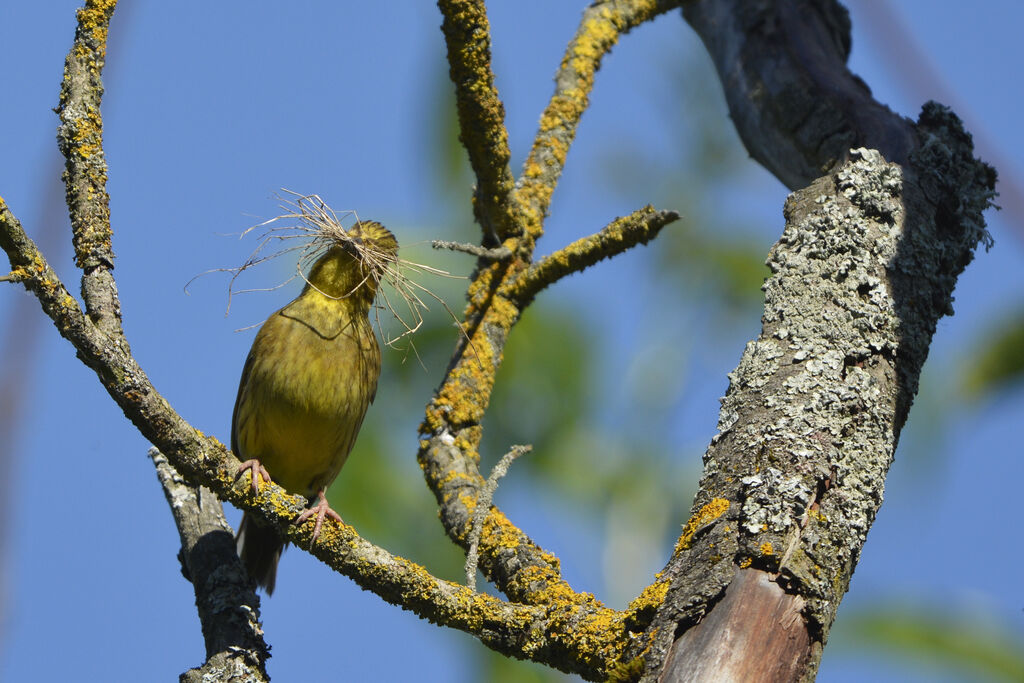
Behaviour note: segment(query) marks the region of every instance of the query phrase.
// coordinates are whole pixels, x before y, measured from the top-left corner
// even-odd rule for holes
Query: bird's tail
[[[278,561],[286,545],[275,530],[261,522],[249,513],[244,513],[236,539],[237,552],[251,579],[255,580],[258,585],[264,588],[268,596],[272,594],[275,586]]]

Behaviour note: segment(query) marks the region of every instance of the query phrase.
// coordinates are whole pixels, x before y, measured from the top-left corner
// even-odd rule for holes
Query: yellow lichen
[[[24,266],[15,266],[6,277],[8,279],[13,282],[21,282],[32,278],[30,273]]]
[[[456,479],[460,479],[470,481],[474,480],[467,473],[460,471],[453,470],[444,473],[444,475],[437,480],[437,483],[442,486],[449,484]]]
[[[659,607],[664,601],[668,591],[670,582],[667,580],[660,580],[646,587],[629,605],[628,611],[633,612],[637,612],[647,609]]]
[[[726,498],[716,498],[702,507],[686,523],[675,547],[674,553],[678,553],[690,547],[693,536],[702,528],[722,515],[729,509],[730,503]]]
[[[761,554],[764,555],[769,556],[774,554],[773,544],[769,542],[765,542],[761,544],[760,549]]]
[[[464,493],[460,493],[457,498],[460,504],[471,514],[476,510],[477,498],[472,495]]]
[[[499,548],[514,549],[520,546],[520,531],[502,514],[492,512],[482,530],[480,543],[481,549]]]

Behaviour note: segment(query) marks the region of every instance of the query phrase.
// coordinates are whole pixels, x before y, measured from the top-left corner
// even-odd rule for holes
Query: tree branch
[[[492,248],[486,248],[478,245],[451,241],[437,240],[432,240],[432,247],[435,249],[446,249],[466,253],[488,261],[501,261],[511,259],[514,253],[505,246],[501,246]]]
[[[802,600],[788,595],[769,573],[750,569],[740,569],[726,590],[719,604],[707,617],[677,640],[669,654],[671,674],[664,679],[664,683],[681,683],[685,681],[743,681],[778,682],[798,680],[804,666],[809,637],[807,631],[800,627]],[[760,607],[755,611],[750,609],[751,604]],[[742,658],[734,655],[742,651]]]
[[[0,241],[23,285],[35,293],[62,336],[71,341],[84,363],[95,370],[103,386],[141,433],[160,450],[189,483],[208,487],[218,497],[242,509],[257,511],[290,542],[306,550],[369,591],[426,619],[473,634],[485,645],[507,655],[532,660],[594,679],[602,677],[622,653],[634,623],[630,612],[617,612],[604,607],[590,595],[574,593],[562,580],[553,581],[542,571],[524,566],[518,591],[537,597],[527,584],[531,576],[545,582],[544,607],[502,601],[435,577],[421,567],[362,539],[352,527],[327,520],[315,547],[311,547],[311,525],[296,526],[291,523],[305,509],[307,501],[274,485],[263,485],[255,497],[246,481],[235,482],[240,463],[222,444],[190,427],[161,397],[124,346],[111,341],[88,321],[6,206],[0,200]],[[526,537],[495,510],[486,520],[482,544],[504,545],[514,554],[516,539]],[[652,597],[646,596],[630,609],[650,611]],[[549,554],[543,555],[557,576],[557,560]]]
[[[847,157],[850,148],[868,147],[879,150],[890,162],[905,164],[918,142],[912,122],[875,100],[866,84],[845,66],[850,51],[850,22],[847,10],[834,0],[725,0],[684,3],[683,15],[703,41],[718,71],[734,125],[750,155],[792,190],[804,187]]]
[[[487,480],[483,491],[475,502],[475,508],[472,520],[472,528],[468,540],[468,547],[465,564],[466,584],[471,590],[476,590],[476,576],[479,562],[478,549],[484,521],[490,508],[499,480],[506,475],[509,468],[514,460],[533,449],[531,445],[515,445],[496,464]]]
[[[515,233],[517,222],[513,214],[512,194],[514,181],[509,166],[508,134],[504,124],[504,108],[494,84],[491,62],[489,25],[483,0],[439,0],[438,5],[444,17],[442,28],[446,40],[451,79],[455,86],[461,140],[467,151],[477,182],[474,198],[474,214],[484,233],[484,243],[493,246]]]
[[[120,305],[112,272],[114,258],[111,243],[109,197],[106,190],[107,168],[102,145],[102,120],[100,107],[103,90],[101,74],[105,61],[109,25],[117,0],[88,0],[78,12],[78,22],[73,45],[66,59],[58,109],[61,122],[57,132],[58,145],[65,158],[64,179],[77,264],[82,270],[82,296],[90,318],[104,334],[123,340]]]
[[[556,89],[541,117],[539,130],[516,187],[516,202],[524,216],[524,226],[534,241],[541,236],[545,217],[554,191],[562,172],[581,117],[589,105],[589,96],[593,88],[596,74],[604,57],[625,33],[663,13],[680,6],[681,0],[605,0],[591,5],[585,9],[576,33],[568,47],[555,77]]]
[[[625,217],[618,218],[593,235],[580,239],[533,264],[518,280],[514,289],[514,296],[520,308],[524,308],[542,290],[569,275],[580,272],[604,259],[613,257],[639,244],[646,244],[657,235],[664,226],[678,219],[680,215],[673,211],[657,211],[649,205]]]
[[[9,282],[19,282],[36,295],[44,311],[54,322],[60,334],[76,345],[88,348],[102,345],[105,341],[83,315],[76,300],[70,294],[45,260],[33,241],[27,236],[18,220],[12,213],[4,200],[0,197],[0,245],[7,254],[12,269],[7,278]]]
[[[516,222],[515,259],[496,262],[482,260],[470,283],[463,326],[468,338],[460,342],[443,382],[429,406],[420,431],[422,438],[417,458],[440,507],[441,520],[450,538],[467,549],[474,508],[486,483],[479,471],[480,424],[489,402],[507,335],[522,313],[516,290],[518,279],[527,271],[550,199],[560,174],[578,122],[589,101],[589,93],[602,58],[623,33],[666,10],[678,6],[678,2],[652,2],[648,0],[611,0],[588,7],[556,77],[556,90],[541,120],[541,126],[515,195],[515,205],[509,214]],[[598,604],[590,595],[575,593],[562,578],[557,558],[537,546],[527,535],[513,525],[496,507],[491,509],[480,540],[481,569],[512,601],[540,605],[560,605],[565,609]],[[474,134],[465,130],[472,117],[463,117],[459,106],[464,145],[471,146]],[[457,9],[465,9],[466,3],[439,3],[447,17]],[[465,53],[453,49],[449,37],[449,60],[465,61]],[[479,28],[483,16],[476,10],[466,12],[462,25],[471,17]],[[452,74],[467,72],[464,67],[452,64]],[[653,592],[647,591],[639,602],[646,604]],[[470,150],[470,157],[484,152]],[[482,55],[476,63],[487,64]]]
[[[793,0],[727,0],[715,3],[685,3],[683,13],[702,38],[717,67],[735,125],[750,153],[791,188],[802,187],[828,168],[835,171],[792,196],[786,206],[787,229],[768,261],[775,273],[767,283],[763,334],[748,346],[723,403],[718,432],[705,456],[705,470],[691,520],[704,516],[717,500],[730,501],[728,509],[681,542],[662,575],[672,581],[664,608],[647,628],[657,641],[646,653],[645,681],[693,680],[692,658],[715,656],[714,639],[690,633],[696,622],[711,619],[734,634],[797,629],[809,637],[790,638],[776,659],[793,664],[776,670],[777,680],[812,679],[829,629],[882,496],[885,475],[917,387],[919,375],[939,316],[949,314],[952,288],[978,242],[991,243],[981,214],[993,197],[995,172],[974,158],[970,139],[955,116],[937,104],[926,105],[916,126],[873,100],[866,86],[846,69],[850,29],[847,11],[832,0],[810,3]],[[786,591],[781,598],[754,590],[738,609],[728,597],[749,566],[755,581],[774,580]],[[722,670],[742,671],[746,648],[732,648]],[[804,620],[778,619],[803,608]],[[666,650],[677,635],[671,658],[665,665]]]
[[[316,545],[311,547],[312,525],[296,526],[292,523],[307,506],[306,498],[289,494],[275,484],[264,484],[254,496],[247,481],[235,482],[240,463],[220,442],[193,429],[162,398],[125,348],[109,340],[87,320],[4,203],[0,202],[0,242],[26,287],[35,293],[60,333],[74,345],[80,358],[97,373],[103,386],[145,438],[155,445],[190,484],[208,487],[217,497],[244,510],[257,511],[292,544],[304,549],[369,591],[426,619],[470,633],[487,646],[509,656],[529,659],[591,678],[600,677],[622,651],[630,613],[610,611],[588,595],[571,593],[574,600],[552,600],[549,606],[541,607],[507,602],[434,577],[426,569],[364,540],[350,526],[326,520]],[[493,513],[486,538],[509,531],[495,529]],[[594,648],[599,646],[601,654],[595,657]]]
[[[761,637],[765,630],[790,633],[775,658],[784,665],[767,681],[813,678],[829,630],[881,501],[884,483],[938,319],[949,312],[953,285],[979,241],[987,241],[982,214],[993,196],[993,170],[972,158],[969,138],[951,113],[937,105],[926,105],[917,128],[925,144],[902,170],[871,149],[851,150],[849,162],[787,200],[785,232],[770,254],[762,332],[746,349],[723,401],[718,430],[705,456],[704,472],[693,513],[709,521],[680,542],[662,575],[672,581],[664,607],[648,628],[656,643],[646,655],[650,666],[644,680],[692,680],[691,661],[721,652],[722,639],[688,630],[703,619],[712,619],[736,639]],[[748,671],[756,651],[734,647],[729,657],[717,660],[722,670]],[[785,592],[736,589],[749,596],[739,603],[728,598],[743,581],[759,583],[775,581]],[[673,654],[662,672],[663,659],[671,646]],[[736,573],[747,568],[756,575]]]
[[[238,558],[232,531],[224,517],[220,502],[206,487],[194,487],[187,484],[158,449],[149,450],[183,544],[178,558],[182,561],[182,572],[193,585],[206,648],[206,663],[200,668],[191,670],[183,676],[183,681],[202,681],[204,676],[216,671],[219,675],[216,680],[268,681],[265,664],[270,655],[259,622],[259,600]]]

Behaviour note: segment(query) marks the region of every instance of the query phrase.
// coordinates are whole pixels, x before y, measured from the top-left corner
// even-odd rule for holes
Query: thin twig
[[[479,559],[478,548],[483,526],[499,481],[506,474],[513,461],[525,453],[532,451],[532,445],[514,445],[499,461],[493,469],[485,485],[478,496],[472,520],[472,526],[469,536],[469,545],[465,565],[465,569],[467,586],[472,590],[476,591],[476,577]]]
[[[517,182],[516,203],[526,222],[524,227],[536,239],[541,235],[543,218],[547,213],[552,195],[562,173],[567,155],[583,113],[587,109],[596,74],[604,57],[617,42],[620,36],[661,14],[681,6],[681,0],[605,0],[591,5],[584,10],[576,34],[568,46],[555,77],[556,89],[540,119],[540,125],[532,148]]]
[[[521,276],[514,289],[516,299],[523,308],[544,288],[571,274],[580,272],[602,260],[623,252],[638,244],[645,244],[655,237],[663,227],[679,218],[679,214],[673,211],[658,211],[649,205],[625,217],[614,220],[597,233],[572,243],[547,256],[532,266]]]
[[[435,249],[444,249],[461,252],[476,256],[491,261],[504,261],[509,259],[513,256],[513,252],[503,245],[498,247],[490,248],[472,244],[451,241],[437,240],[433,240],[431,246]]]

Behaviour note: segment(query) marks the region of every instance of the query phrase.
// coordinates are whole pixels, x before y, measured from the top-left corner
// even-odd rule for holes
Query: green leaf
[[[1020,310],[1010,316],[991,328],[987,334],[977,344],[978,348],[971,358],[967,359],[961,381],[964,392],[969,398],[976,399],[980,398],[985,394],[1003,389],[1012,384],[1019,382],[1024,374],[1024,310]]]

